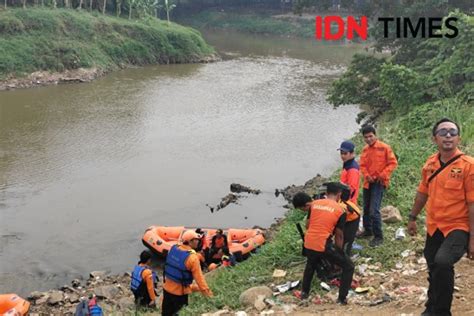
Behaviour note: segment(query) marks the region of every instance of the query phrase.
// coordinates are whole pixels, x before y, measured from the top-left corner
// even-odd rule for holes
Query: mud
[[[75,69],[67,70],[63,72],[40,71],[34,72],[24,77],[18,77],[14,75],[10,75],[4,80],[0,80],[0,91],[43,86],[70,83],[80,83],[89,82],[104,75],[111,71],[97,68],[80,68]],[[188,63],[208,63],[221,60],[220,56],[216,54],[210,54],[212,55],[201,57],[198,56],[190,57]],[[117,68],[129,68],[138,67],[135,65],[128,65],[124,64]],[[164,65],[170,61],[163,61]]]

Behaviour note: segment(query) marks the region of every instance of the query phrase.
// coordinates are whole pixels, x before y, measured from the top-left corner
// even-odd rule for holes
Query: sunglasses
[[[440,128],[442,129],[437,130],[435,134],[439,136],[440,136],[444,137],[448,135],[448,132],[452,137],[460,135],[459,134],[459,131],[457,129],[453,128],[448,129],[444,128]]]

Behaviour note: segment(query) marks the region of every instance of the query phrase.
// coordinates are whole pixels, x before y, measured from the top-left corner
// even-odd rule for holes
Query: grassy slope
[[[260,34],[271,34],[285,36],[294,36],[308,38],[314,38],[314,21],[309,19],[279,19],[273,18],[269,15],[264,15],[253,13],[236,13],[226,12],[204,11],[188,18],[182,19],[182,22],[197,28],[209,28],[230,29],[244,32]]]
[[[386,113],[379,123],[379,136],[391,145],[399,158],[399,167],[393,175],[391,185],[383,201],[384,205],[395,205],[400,209],[405,218],[411,205],[420,176],[420,169],[426,158],[436,150],[430,139],[430,131],[433,123],[441,117],[448,116],[460,123],[462,131],[463,144],[468,145],[461,148],[467,153],[474,154],[474,114],[470,105],[461,105],[455,100],[446,100],[442,103],[426,104],[404,115],[396,115],[392,113]],[[185,309],[183,314],[192,315],[207,311],[219,309],[225,306],[233,308],[240,308],[238,298],[241,292],[253,286],[272,283],[272,273],[275,268],[281,268],[289,271],[286,280],[294,280],[301,279],[305,260],[300,254],[301,242],[295,227],[295,223],[303,219],[302,211],[290,210],[287,215],[286,219],[277,232],[273,241],[267,244],[260,250],[259,254],[233,268],[222,272],[209,279],[209,283],[215,294],[214,299],[207,299],[195,294],[191,297],[190,306]],[[385,244],[381,247],[374,249],[369,248],[366,241],[356,241],[365,246],[360,255],[373,258],[374,262],[382,262],[384,269],[390,269],[398,260],[402,251],[406,249],[414,249],[420,251],[423,245],[421,241],[411,242],[408,238],[402,241],[392,241],[396,229],[401,226],[405,227],[406,221],[399,225],[384,225],[386,240]],[[361,148],[361,137],[357,136],[355,138]],[[423,227],[423,220],[419,219],[419,227]]]
[[[166,22],[151,18],[147,20],[129,20],[89,13],[85,11],[79,12],[74,10],[56,9],[37,9],[29,8],[0,11],[0,78],[5,77],[9,74],[21,75],[39,70],[61,71],[69,69],[96,67],[106,70],[114,69],[126,64],[176,63],[194,61],[203,56],[213,53],[213,49],[206,44],[198,31],[172,23],[169,27]]]

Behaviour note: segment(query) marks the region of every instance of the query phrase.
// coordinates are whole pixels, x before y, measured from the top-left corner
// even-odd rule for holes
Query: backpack
[[[98,305],[95,298],[93,298],[90,300],[84,299],[80,301],[76,308],[76,310],[74,316],[103,316],[102,308]]]

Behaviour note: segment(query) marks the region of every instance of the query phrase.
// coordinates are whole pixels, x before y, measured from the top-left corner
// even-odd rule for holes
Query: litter
[[[287,272],[285,270],[275,269],[273,273],[273,278],[278,278],[285,277]]]
[[[357,251],[359,251],[363,249],[363,246],[359,244],[355,243],[353,243],[352,248],[352,250]]]
[[[384,294],[383,298],[380,299],[375,301],[371,302],[369,306],[374,306],[379,305],[383,303],[388,302],[391,300],[390,296],[388,294]]]
[[[361,264],[357,266],[359,274],[364,275],[365,275],[365,272],[368,266],[367,264]]]
[[[405,258],[409,256],[410,255],[410,251],[411,250],[407,249],[405,250],[401,253],[401,255],[404,259]]]
[[[290,281],[286,283],[281,285],[277,285],[275,288],[280,292],[278,293],[283,293],[287,292],[287,291],[295,288],[299,285],[300,281],[299,280],[291,282],[292,281]]]
[[[321,288],[322,288],[327,291],[330,291],[331,290],[330,286],[326,283],[325,282],[321,282],[320,284]]]
[[[360,294],[374,291],[376,290],[372,287],[358,287],[354,290],[356,292],[354,293]]]
[[[419,264],[426,264],[427,263],[425,258],[423,257],[422,257],[418,259],[417,262]]]
[[[395,239],[399,240],[403,240],[406,236],[405,231],[405,229],[401,227],[397,229],[395,233]]]
[[[318,305],[322,304],[322,301],[320,296],[318,295],[316,295],[312,301],[312,303]]]

